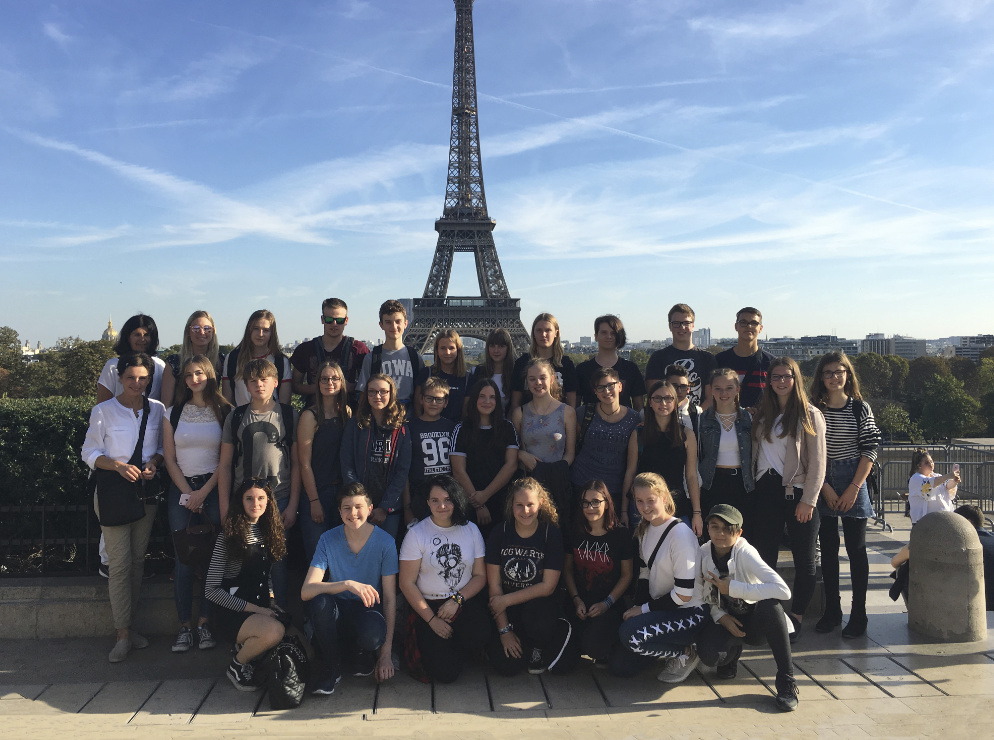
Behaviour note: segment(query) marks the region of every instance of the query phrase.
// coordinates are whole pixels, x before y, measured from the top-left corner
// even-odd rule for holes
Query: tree
[[[982,358],[978,367],[978,373],[977,377],[978,385],[978,393],[981,398],[989,393],[994,392],[994,359],[990,358]]]
[[[876,416],[877,424],[884,433],[888,435],[889,441],[893,442],[894,435],[906,436],[913,442],[918,442],[922,440],[921,431],[916,424],[912,422],[906,410],[895,404],[889,403],[883,407]]]
[[[994,435],[994,391],[990,391],[982,396],[980,400],[981,414],[986,423],[986,433],[989,435]]]
[[[96,391],[96,382],[106,361],[115,356],[112,342],[102,340],[82,341],[78,337],[63,345],[54,352],[56,361],[62,371],[64,387],[59,395],[75,397],[94,395]]]
[[[860,353],[852,360],[858,376],[862,394],[870,398],[886,398],[890,389],[890,380],[891,372],[890,365],[881,355],[871,352]]]
[[[0,367],[15,375],[23,364],[23,355],[18,334],[15,330],[8,326],[2,326],[0,329]]]
[[[909,372],[909,363],[906,359],[896,355],[885,355],[883,357],[890,367],[891,373],[889,396],[890,400],[903,400],[905,396],[905,385]]]
[[[978,367],[973,361],[965,357],[952,357],[947,360],[948,365],[953,376],[963,382],[966,392],[972,396],[977,397],[978,393]]]
[[[649,353],[644,350],[638,349],[632,349],[629,354],[629,358],[631,362],[635,363],[641,373],[644,375],[649,357]]]
[[[980,353],[979,357],[981,360],[986,359],[994,359],[994,346],[985,349]]]
[[[920,423],[926,438],[933,440],[944,439],[967,435],[977,432],[982,426],[979,418],[980,404],[964,390],[963,382],[949,375],[936,375],[926,382],[925,395]]]
[[[926,397],[926,385],[933,377],[951,377],[951,373],[947,364],[943,358],[931,356],[924,356],[912,360],[909,364],[909,371],[905,386],[905,398],[912,420],[918,420],[922,415]]]

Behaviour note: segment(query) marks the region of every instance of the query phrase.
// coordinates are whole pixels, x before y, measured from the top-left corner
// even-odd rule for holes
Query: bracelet
[[[857,489],[857,491],[860,487],[860,485],[858,485],[855,483],[850,483],[850,486],[858,488]]]
[[[615,603],[615,599],[609,594],[603,600],[603,601],[608,607],[609,609]]]
[[[314,498],[312,499],[307,499],[312,503],[319,501],[319,499],[318,498]]]
[[[505,627],[498,630],[499,635],[503,635],[514,631],[514,625],[509,622]]]
[[[462,607],[465,602],[465,597],[458,591],[454,593],[448,598],[456,602],[458,606]]]
[[[427,624],[431,624],[429,623],[438,615],[433,613],[432,617],[428,620],[427,619]]]
[[[692,513],[696,515],[701,515],[701,511],[700,510],[696,510],[692,512]]]

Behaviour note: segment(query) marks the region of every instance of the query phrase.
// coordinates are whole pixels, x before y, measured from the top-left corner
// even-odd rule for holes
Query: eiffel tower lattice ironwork
[[[485,339],[491,330],[500,327],[508,331],[516,348],[520,351],[529,345],[530,339],[520,320],[520,300],[510,297],[499,261],[492,233],[496,222],[489,217],[486,204],[479,142],[472,7],[474,0],[454,0],[456,15],[451,127],[447,182],[443,216],[435,222],[438,239],[431,269],[422,298],[414,300],[413,318],[405,339],[422,352],[431,351],[432,343],[439,330],[454,328],[462,335]],[[474,253],[480,296],[447,296],[454,254],[459,252]]]

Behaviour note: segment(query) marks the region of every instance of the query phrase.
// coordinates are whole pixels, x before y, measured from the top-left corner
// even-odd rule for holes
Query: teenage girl
[[[953,511],[953,503],[961,478],[958,469],[950,475],[935,476],[934,463],[929,451],[918,447],[912,454],[911,471],[909,482],[909,494],[910,514],[913,525],[928,513],[939,511]]]
[[[842,631],[844,637],[853,638],[864,635],[867,625],[866,602],[869,574],[868,558],[865,541],[867,523],[873,512],[866,482],[878,453],[881,437],[870,408],[861,398],[858,381],[852,363],[844,353],[832,352],[821,357],[812,384],[812,401],[824,414],[826,422],[827,470],[818,505],[821,520],[819,534],[825,595],[825,613],[816,625],[818,632],[830,632],[842,623],[839,571],[839,522],[841,518],[846,550],[849,558],[852,589],[852,608],[849,621]]]
[[[492,379],[497,386],[503,412],[507,415],[511,400],[511,380],[516,357],[510,335],[503,327],[491,331],[486,340],[482,363],[473,368],[473,382],[486,378]]]
[[[301,412],[297,430],[297,439],[301,480],[307,500],[301,499],[298,519],[300,523],[307,557],[312,557],[318,540],[323,532],[339,523],[336,498],[341,479],[340,453],[344,429],[351,416],[345,379],[340,366],[332,361],[325,361],[316,369],[316,401]]]
[[[560,328],[555,316],[549,313],[541,313],[533,321],[531,332],[531,345],[529,351],[515,361],[512,379],[511,411],[530,400],[526,387],[526,369],[528,361],[533,358],[541,358],[550,360],[558,382],[565,394],[564,400],[570,407],[576,407],[578,382],[575,366],[569,356],[565,355],[560,339]]]
[[[460,335],[453,329],[447,329],[440,332],[436,337],[434,345],[434,360],[431,370],[431,376],[438,377],[446,381],[450,389],[447,404],[442,412],[442,416],[456,422],[460,422],[466,411],[466,396],[469,388],[471,376],[467,372],[463,345]]]
[[[194,355],[204,355],[214,368],[216,378],[221,375],[221,361],[219,355],[219,347],[214,320],[207,311],[199,310],[192,313],[186,323],[180,352],[167,357],[166,362],[170,367],[171,372],[167,371],[163,376],[161,392],[164,403],[175,404],[185,392],[181,371],[183,364]]]
[[[284,404],[290,404],[292,389],[292,371],[289,359],[282,354],[274,316],[269,310],[261,309],[252,313],[247,323],[243,337],[238,347],[225,357],[222,375],[224,396],[236,407],[249,404],[250,398],[244,375],[245,368],[252,360],[267,359],[276,366],[280,379],[273,399]]]

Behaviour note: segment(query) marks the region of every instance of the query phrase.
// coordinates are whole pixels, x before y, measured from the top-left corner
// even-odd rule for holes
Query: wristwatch
[[[503,635],[514,631],[514,624],[509,622],[504,628],[499,629],[499,635]]]

